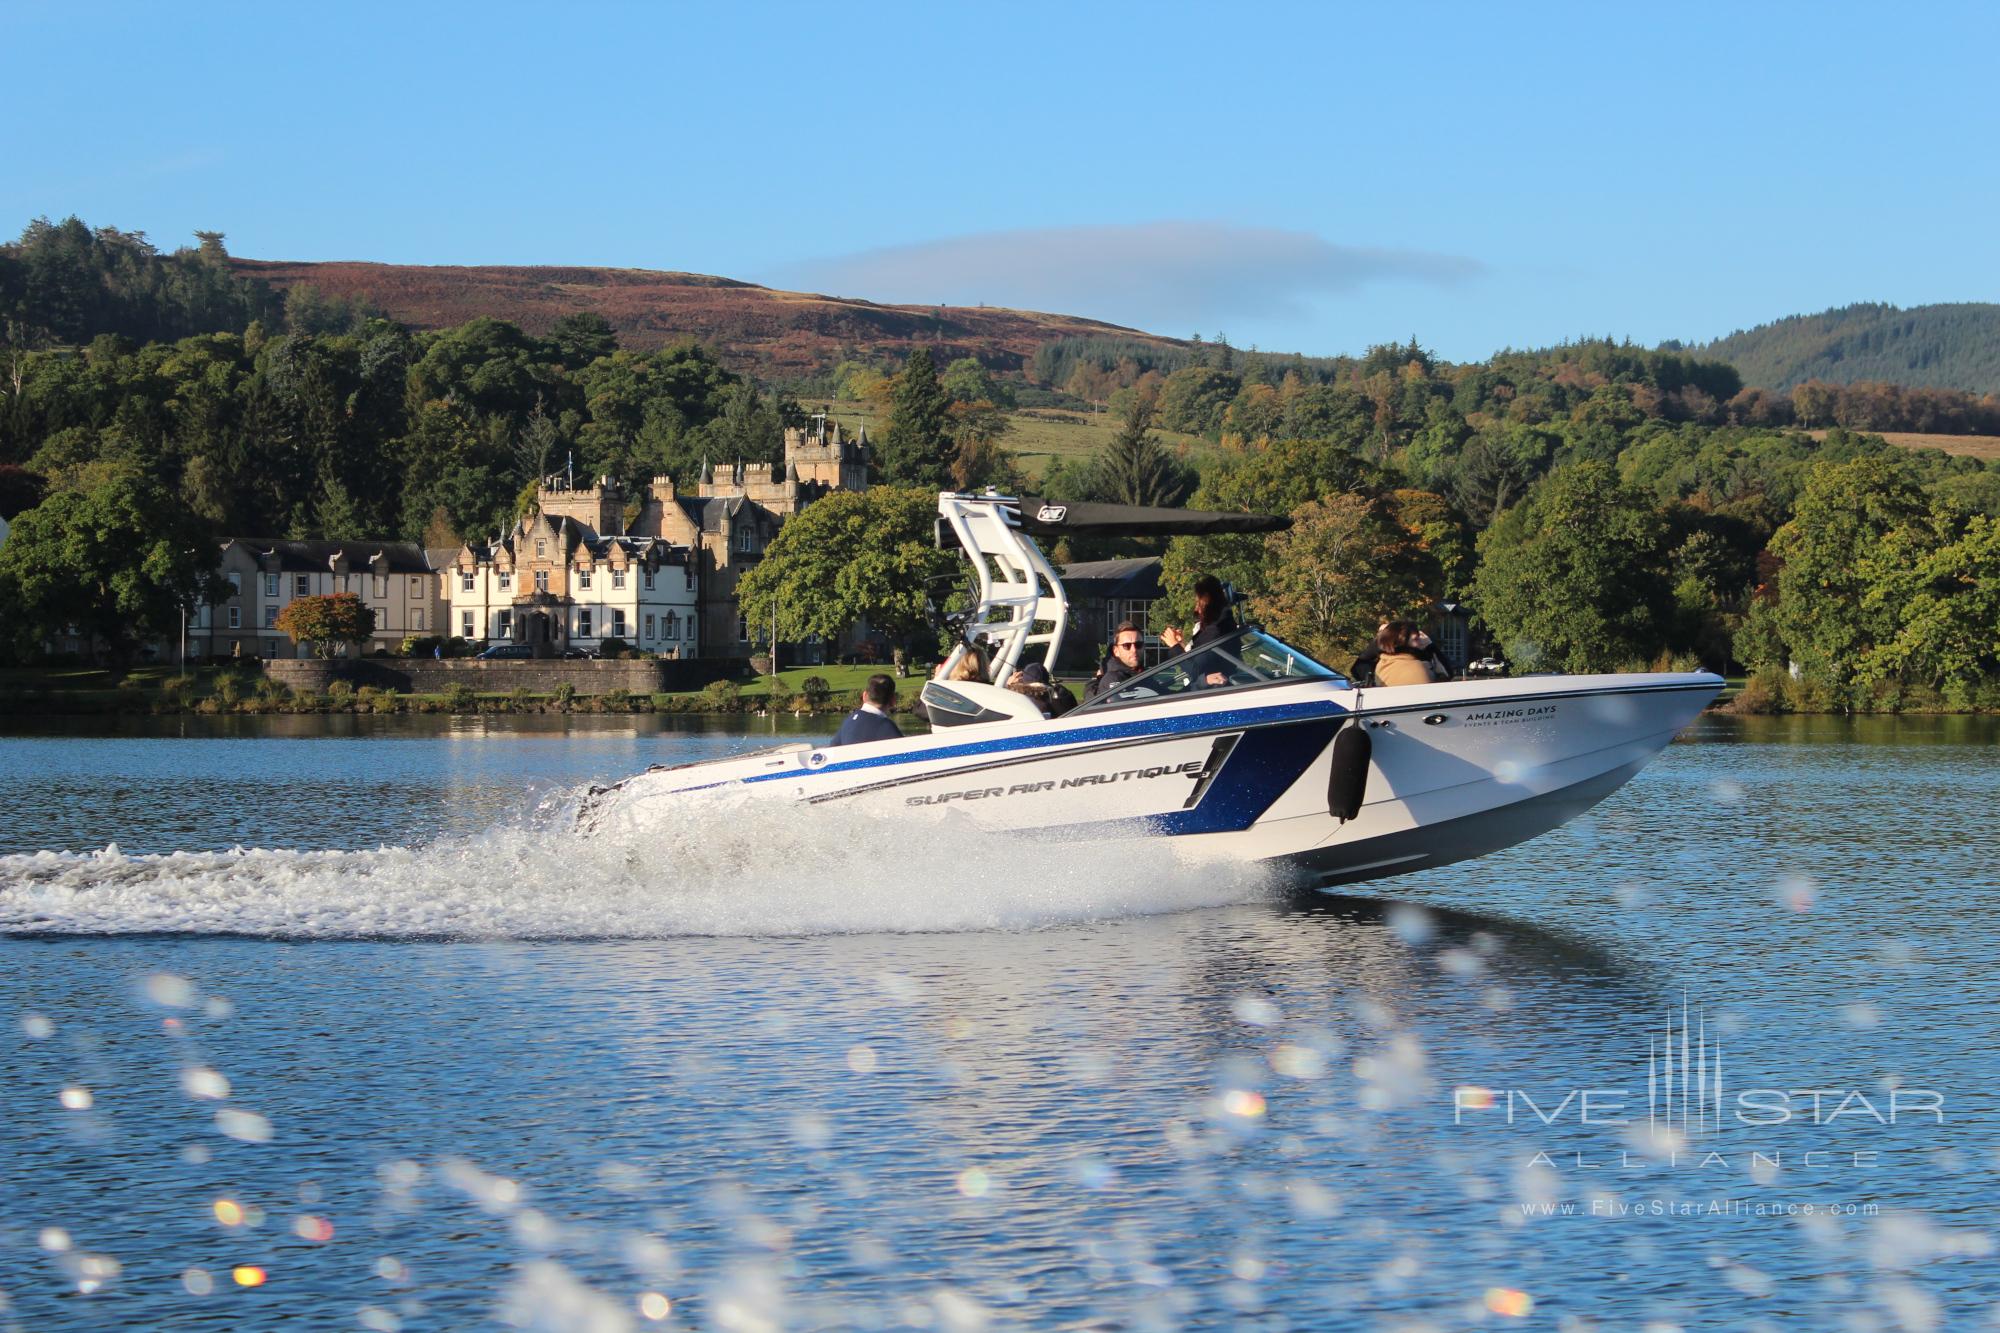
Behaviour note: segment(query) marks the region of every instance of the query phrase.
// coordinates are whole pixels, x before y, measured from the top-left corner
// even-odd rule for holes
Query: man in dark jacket
[[[831,744],[836,746],[900,738],[902,733],[888,715],[896,694],[894,683],[888,675],[876,674],[869,677],[862,692],[862,703],[843,722]]]
[[[1086,688],[1086,699],[1090,700],[1120,688],[1140,671],[1140,631],[1131,621],[1120,623],[1114,634],[1110,652],[1096,676]]]

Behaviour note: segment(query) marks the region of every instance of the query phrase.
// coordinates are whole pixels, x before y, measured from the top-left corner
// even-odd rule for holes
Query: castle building
[[[743,618],[736,595],[737,582],[759,559],[786,519],[831,491],[867,489],[866,431],[848,438],[838,423],[816,414],[802,427],[785,429],[783,462],[775,464],[735,464],[719,469],[705,462],[692,495],[682,492],[670,477],[654,476],[630,532],[657,538],[700,552],[702,649],[708,655],[745,655],[761,637]]]
[[[688,545],[624,531],[625,495],[610,477],[581,488],[562,486],[552,477],[539,487],[537,511],[488,544],[466,544],[439,563],[441,594],[448,606],[445,632],[474,641],[531,644],[539,654],[558,654],[570,648],[593,652],[611,638],[637,649],[672,657],[693,657],[701,651],[698,558]]]

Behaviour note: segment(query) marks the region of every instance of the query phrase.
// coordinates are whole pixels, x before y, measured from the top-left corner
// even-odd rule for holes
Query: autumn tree
[[[328,595],[299,597],[289,602],[278,615],[276,627],[289,635],[295,643],[311,645],[316,656],[333,657],[342,646],[364,644],[374,632],[376,614],[353,592],[340,592]]]
[[[1292,512],[1293,527],[1268,537],[1268,586],[1256,606],[1262,620],[1285,639],[1319,659],[1339,664],[1365,647],[1383,618],[1415,615],[1440,591],[1438,564],[1414,534],[1397,522],[1384,504],[1369,496],[1343,493],[1308,502]]]

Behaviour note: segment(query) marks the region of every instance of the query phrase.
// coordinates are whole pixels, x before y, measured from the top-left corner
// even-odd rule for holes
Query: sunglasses
[[[1134,648],[1139,647],[1139,640],[1131,640],[1129,641],[1119,641],[1114,646],[1119,649]]]

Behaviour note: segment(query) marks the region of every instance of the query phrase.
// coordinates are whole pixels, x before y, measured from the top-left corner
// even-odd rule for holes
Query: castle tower
[[[624,496],[618,484],[608,477],[600,477],[594,485],[582,488],[568,489],[562,487],[560,475],[545,479],[538,488],[537,501],[542,513],[551,518],[567,518],[588,529],[595,535],[622,535],[624,531]]]

